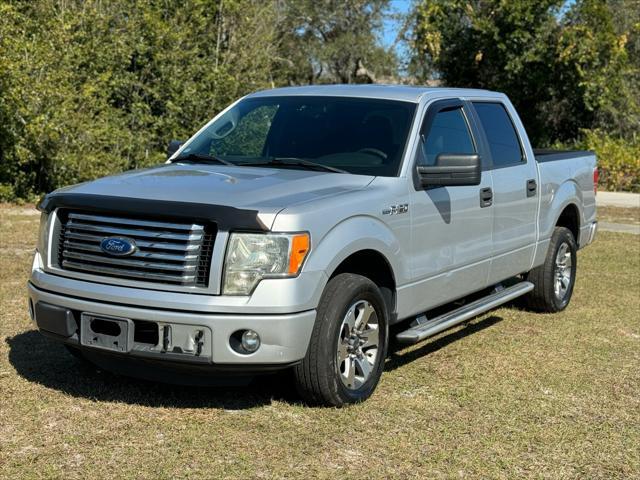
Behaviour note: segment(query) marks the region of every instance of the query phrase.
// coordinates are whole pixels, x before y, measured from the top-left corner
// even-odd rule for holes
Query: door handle
[[[488,207],[492,205],[493,195],[492,189],[488,187],[480,190],[480,207],[483,208]]]
[[[529,179],[531,180],[527,180],[526,187],[527,193],[527,197],[531,197],[536,195],[537,187],[537,183],[535,179]]]

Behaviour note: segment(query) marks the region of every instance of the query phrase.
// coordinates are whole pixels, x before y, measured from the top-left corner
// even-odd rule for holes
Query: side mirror
[[[169,159],[185,142],[180,140],[171,140],[169,144],[167,150],[167,158]]]
[[[420,183],[423,187],[430,186],[452,186],[479,185],[481,180],[481,167],[480,156],[475,154],[439,153],[436,158],[435,166],[417,166],[417,171]]]

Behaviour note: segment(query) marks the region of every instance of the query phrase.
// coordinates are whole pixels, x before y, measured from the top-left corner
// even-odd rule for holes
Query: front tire
[[[544,264],[537,267],[528,273],[527,280],[534,284],[534,289],[525,297],[527,306],[534,311],[552,313],[564,310],[569,305],[575,283],[577,263],[577,246],[576,241],[571,231],[564,227],[555,227]]]
[[[296,382],[299,393],[310,404],[339,407],[367,399],[374,392],[382,373],[388,345],[388,314],[385,302],[379,288],[368,278],[356,274],[344,273],[331,279],[324,290],[317,312],[316,320],[307,353],[301,364],[295,367]]]

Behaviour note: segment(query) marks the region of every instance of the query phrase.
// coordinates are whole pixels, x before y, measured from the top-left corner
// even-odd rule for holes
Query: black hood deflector
[[[38,210],[49,213],[57,208],[74,209],[98,213],[128,215],[163,218],[184,219],[190,221],[202,221],[216,223],[219,230],[232,231],[236,230],[259,231],[268,231],[267,227],[258,219],[258,211],[243,209],[222,205],[211,205],[196,203],[145,199],[77,193],[54,192],[45,196],[38,206]]]

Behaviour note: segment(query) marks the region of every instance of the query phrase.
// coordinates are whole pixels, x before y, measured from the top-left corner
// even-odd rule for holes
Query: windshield
[[[208,156],[237,165],[268,166],[278,168],[295,168],[330,167],[324,171],[344,171],[355,174],[382,176],[393,176],[397,175],[416,105],[408,102],[369,99],[317,96],[286,96],[279,97],[250,98],[241,101],[196,136],[180,154],[180,158]]]

